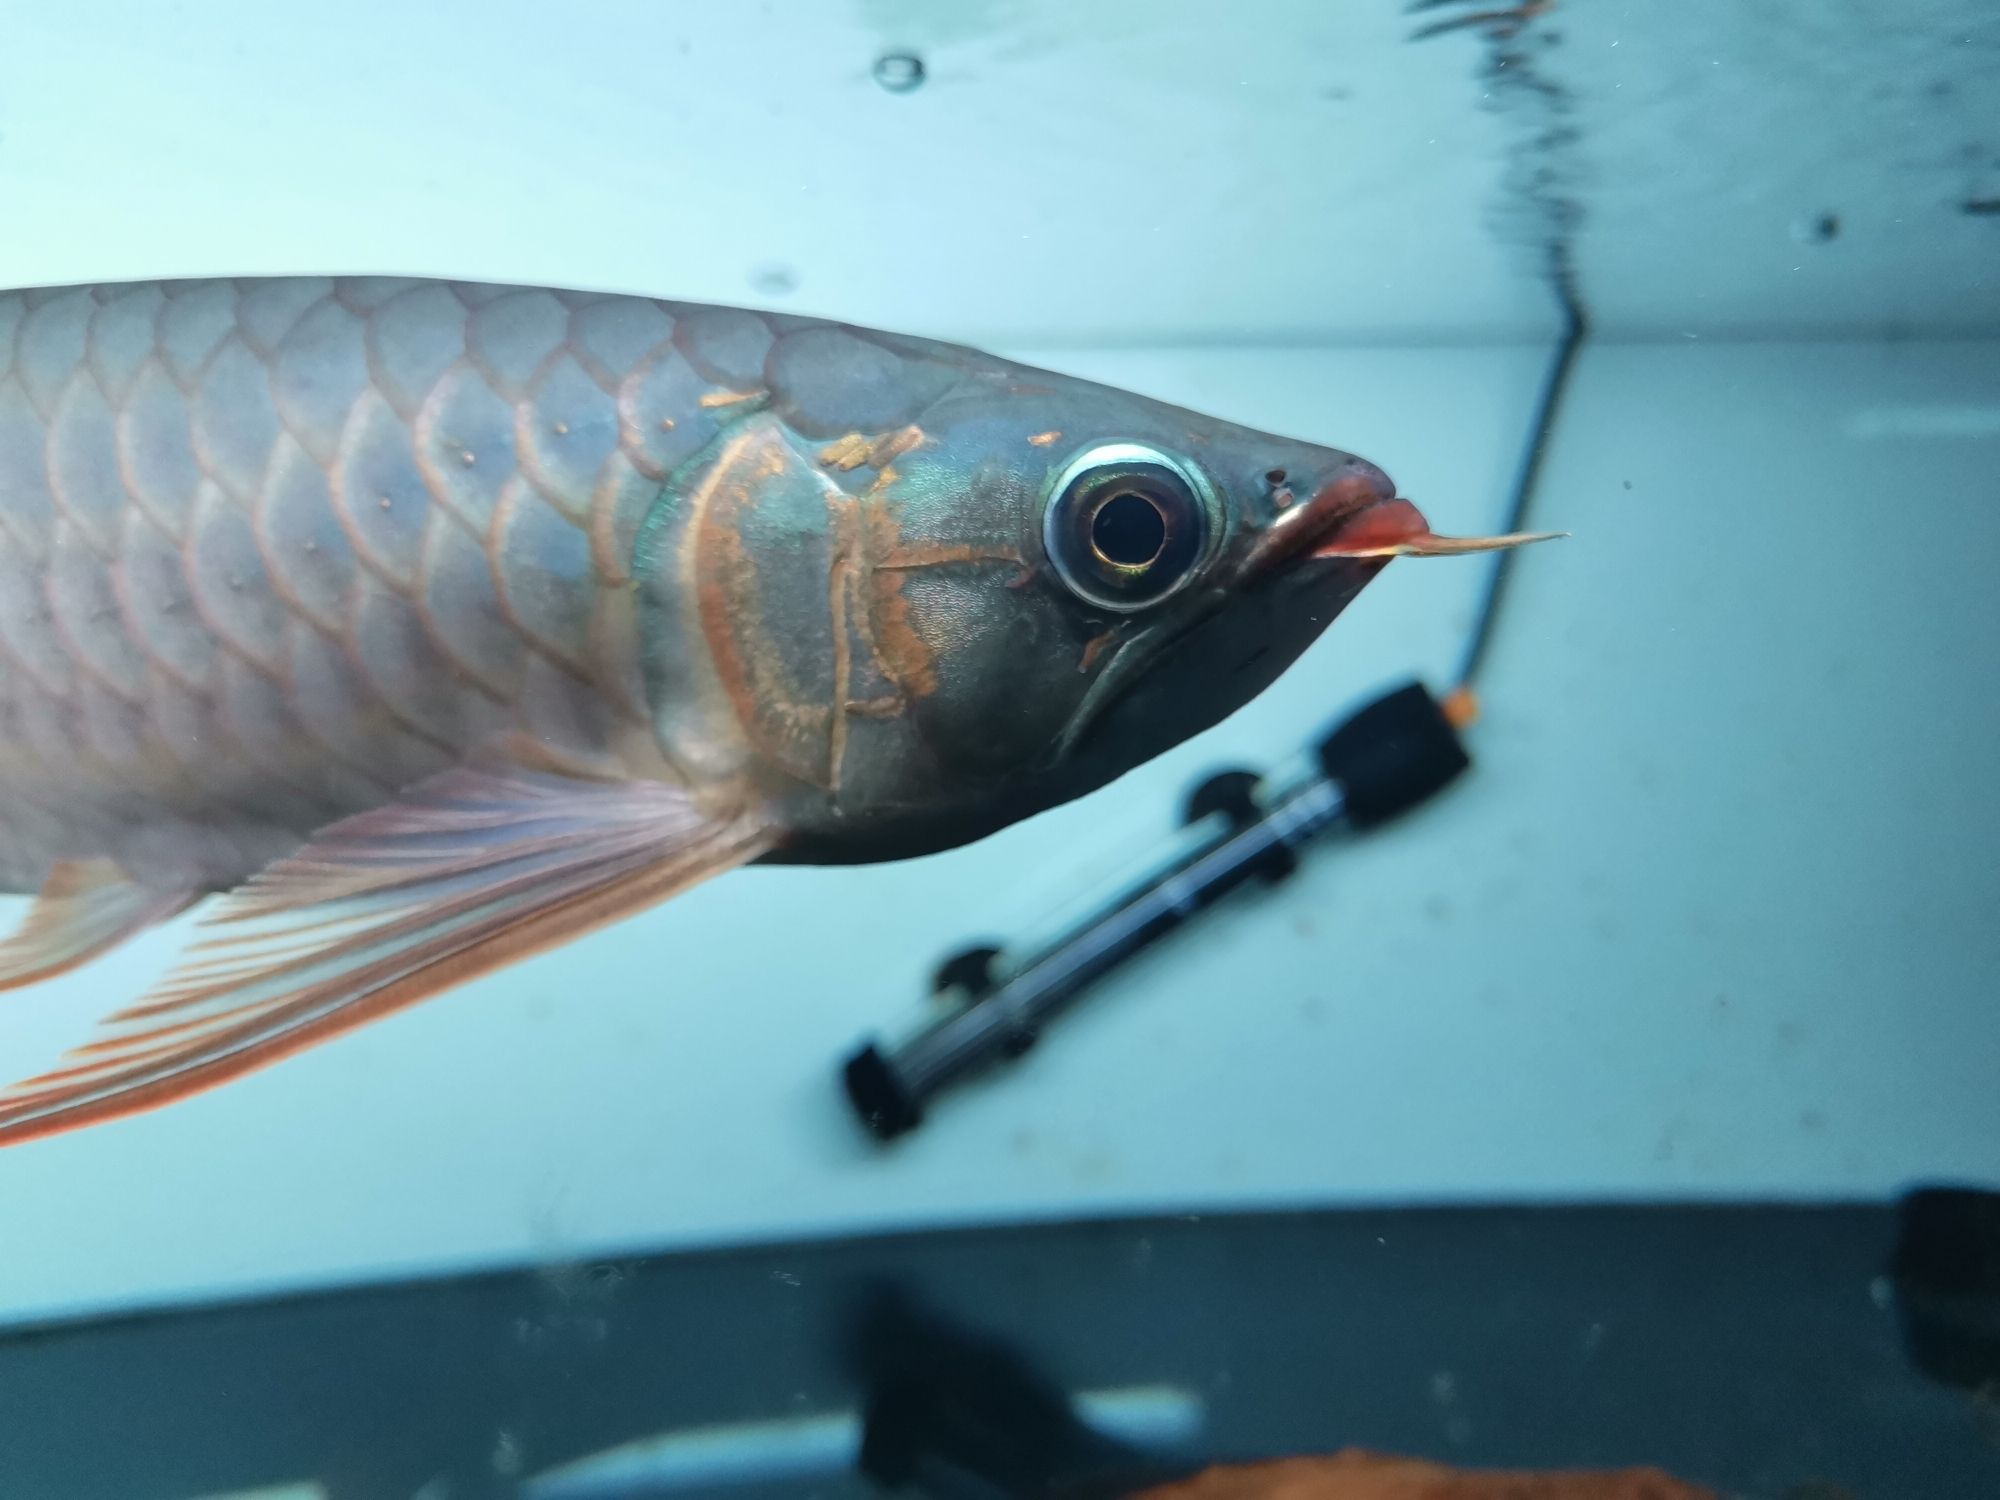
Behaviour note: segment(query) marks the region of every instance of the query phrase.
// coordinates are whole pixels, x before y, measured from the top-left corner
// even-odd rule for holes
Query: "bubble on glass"
[[[876,59],[872,69],[873,80],[885,90],[892,93],[909,93],[921,86],[926,76],[926,69],[922,58],[914,52],[887,52]]]

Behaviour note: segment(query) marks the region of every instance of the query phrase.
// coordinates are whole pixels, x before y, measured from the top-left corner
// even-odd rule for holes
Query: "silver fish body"
[[[0,1143],[176,1098],[748,861],[882,859],[951,846],[1089,790],[1232,712],[1292,661],[1393,554],[1449,549],[1366,461],[952,346],[807,319],[625,296],[417,280],[296,278],[59,288],[0,294],[0,889],[42,892],[26,926],[0,953],[0,986],[53,974],[214,892],[223,948],[108,1020],[107,1035],[69,1066],[0,1094]]]
[[[226,890],[333,819],[376,805],[496,735],[520,731],[563,753],[649,765],[655,755],[637,649],[632,544],[665,479],[765,397],[764,373],[787,328],[750,313],[530,289],[390,281],[289,279],[61,289],[0,295],[0,883],[36,890],[56,860],[109,856],[146,883]]]

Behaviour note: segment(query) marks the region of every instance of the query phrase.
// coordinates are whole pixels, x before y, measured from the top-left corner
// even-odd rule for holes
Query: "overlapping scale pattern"
[[[331,818],[358,810],[450,762],[482,736],[524,729],[572,751],[601,751],[644,710],[629,589],[631,545],[667,474],[717,437],[731,409],[702,397],[761,382],[775,329],[759,316],[621,297],[387,278],[297,278],[57,288],[0,294],[0,888],[34,890],[56,859],[111,855],[148,883],[230,886]]]

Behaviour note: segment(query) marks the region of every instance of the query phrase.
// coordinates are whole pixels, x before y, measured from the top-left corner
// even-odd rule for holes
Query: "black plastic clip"
[[[1229,834],[1240,833],[1262,819],[1266,810],[1259,797],[1264,779],[1253,771],[1237,768],[1217,772],[1198,784],[1185,801],[1183,825],[1194,825],[1218,814],[1224,816]],[[1255,874],[1270,885],[1278,883],[1295,872],[1299,863],[1297,851],[1288,844],[1274,843],[1257,855],[1251,867]]]

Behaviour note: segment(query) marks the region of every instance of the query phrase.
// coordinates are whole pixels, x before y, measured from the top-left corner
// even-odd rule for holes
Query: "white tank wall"
[[[1493,660],[1476,775],[1404,828],[1318,856],[1284,892],[1212,921],[1107,986],[1005,1082],[956,1097],[899,1150],[874,1156],[842,1110],[833,1067],[861,1034],[905,1012],[937,957],[1076,886],[1075,871],[1147,844],[1202,769],[1291,747],[1351,700],[1413,668],[1441,681],[1472,597],[1475,564],[1398,562],[1281,685],[1241,715],[1099,796],[956,854],[864,871],[754,871],[174,1108],[0,1153],[0,1316],[642,1245],[1022,1215],[1271,1203],[1596,1196],[1883,1195],[1914,1179],[2000,1173],[1996,909],[2000,806],[1988,783],[2000,716],[1987,685],[2000,619],[1989,567],[2000,550],[2000,348],[1990,345],[1686,346],[1593,350],[1551,463],[1545,519],[1577,534],[1524,560]],[[1449,524],[1489,522],[1539,365],[1531,351],[1441,349],[1360,354],[1201,350],[1071,357],[1071,367],[1230,411],[1262,412],[1379,455]],[[166,965],[170,933],[9,1001],[0,1038],[8,1059],[46,1055],[108,998],[134,993]]]

